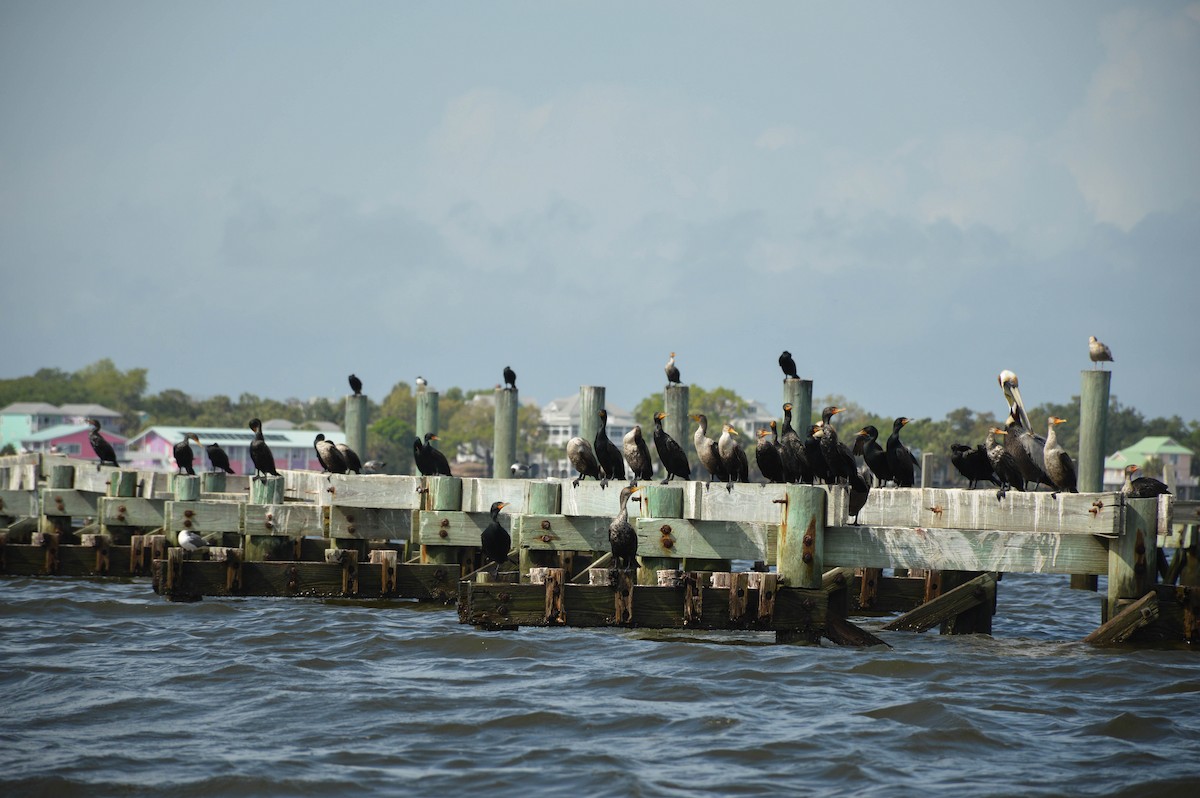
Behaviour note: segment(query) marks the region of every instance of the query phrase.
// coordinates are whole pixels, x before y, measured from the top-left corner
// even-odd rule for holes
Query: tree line
[[[150,425],[244,428],[250,418],[285,419],[301,427],[316,421],[344,424],[345,399],[271,399],[244,392],[235,399],[224,395],[196,398],[174,388],[147,395],[147,368],[120,370],[107,358],[72,372],[46,367],[32,375],[0,380],[0,408],[15,402],[98,403],[123,414],[117,431],[131,437]],[[363,459],[385,460],[390,473],[411,473],[416,423],[415,386],[399,381],[379,404],[368,398],[368,440]],[[439,446],[452,460],[460,449],[487,460],[493,445],[493,389],[451,388],[439,393]],[[1002,424],[1004,419],[964,407],[951,411],[942,419],[913,417],[902,433],[911,449],[948,455],[951,443],[981,444],[990,427]],[[1111,397],[1103,452],[1110,454],[1149,435],[1167,436],[1200,453],[1200,420],[1184,421],[1180,416],[1150,418]],[[707,414],[711,429],[746,414],[749,402],[727,387],[708,390],[692,384],[689,388],[689,412]],[[552,461],[565,457],[562,448],[547,445],[538,407],[523,404],[518,411],[517,458],[526,463],[540,455]],[[813,397],[814,417],[828,404],[847,408],[836,418],[844,439],[868,424],[878,427],[882,439],[891,433],[893,418],[875,414],[842,396]],[[1043,403],[1029,411],[1037,432],[1044,435],[1046,419],[1053,414],[1076,423],[1060,425],[1057,436],[1068,451],[1077,452],[1080,398],[1074,395],[1068,403]],[[634,409],[635,420],[647,431],[653,428],[652,414],[665,406],[662,392],[644,398]],[[753,459],[749,430],[743,430],[746,449]],[[1192,463],[1193,476],[1200,474],[1199,456]],[[681,442],[694,462],[690,439]],[[770,411],[781,416],[781,406]]]

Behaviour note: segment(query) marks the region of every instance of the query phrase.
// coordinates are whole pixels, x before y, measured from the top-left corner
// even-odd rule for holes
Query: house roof
[[[543,423],[561,423],[565,421],[574,421],[580,419],[580,397],[578,393],[569,396],[553,400],[541,408],[541,415]],[[631,426],[635,423],[632,413],[610,402],[606,402],[605,407],[608,413],[610,426]]]
[[[87,432],[91,430],[91,426],[86,424],[58,424],[43,429],[29,435],[21,437],[21,443],[35,443],[55,440],[73,435],[82,432]],[[101,434],[108,440],[120,443],[127,442],[124,437],[110,431],[101,429]]]
[[[1164,455],[1193,455],[1194,451],[1181,445],[1172,438],[1165,436],[1147,436],[1136,443],[1117,452],[1105,459],[1105,469],[1121,469],[1130,463],[1141,464],[1153,457]]]
[[[64,404],[58,409],[62,414],[72,416],[82,416],[100,418],[119,418],[121,414],[102,405],[93,403],[85,404]]]
[[[55,414],[59,414],[59,408],[55,405],[43,402],[15,402],[0,410],[0,414],[5,415],[24,415]]]
[[[0,410],[0,414],[7,415],[51,415],[88,416],[100,418],[119,418],[121,414],[99,404],[65,404],[60,407],[49,403],[41,402],[15,402]]]
[[[155,434],[167,440],[175,442],[183,440],[185,432],[191,432],[198,435],[202,445],[217,443],[225,445],[249,445],[255,434],[247,428],[242,427],[230,428],[215,428],[157,425],[145,429],[127,442],[130,449],[140,447],[148,436]],[[269,445],[290,448],[311,448],[317,431],[309,429],[299,430],[263,429],[263,437]],[[325,432],[327,439],[335,443],[345,443],[345,434],[339,431]]]

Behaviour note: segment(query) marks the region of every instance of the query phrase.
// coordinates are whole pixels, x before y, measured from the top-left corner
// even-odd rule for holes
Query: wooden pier
[[[587,481],[482,479],[289,472],[262,480],[216,474],[177,476],[116,469],[61,457],[24,455],[0,460],[0,572],[16,575],[146,578],[170,600],[192,600],[205,596],[261,596],[389,598],[455,602],[463,622],[490,629],[536,625],[759,630],[790,641],[880,642],[845,618],[902,613],[883,628],[921,631],[938,625],[944,633],[990,632],[1000,573],[1011,572],[1107,575],[1108,589],[1093,642],[1195,640],[1200,633],[1197,505],[1167,498],[1125,501],[1116,493],[1062,494],[1010,492],[999,502],[994,491],[920,488],[873,490],[856,526],[850,525],[845,488],[744,484],[706,488],[703,482],[645,484],[640,505],[630,505],[642,567],[630,574],[592,566],[608,552],[607,525],[617,511],[619,488]],[[463,581],[480,566],[479,539],[493,501],[508,502],[502,521],[512,534],[515,571],[503,582],[485,572]],[[211,547],[189,554],[175,545],[184,528],[202,534]],[[1159,548],[1176,554],[1171,568],[1159,574]],[[887,575],[898,568],[919,576]]]

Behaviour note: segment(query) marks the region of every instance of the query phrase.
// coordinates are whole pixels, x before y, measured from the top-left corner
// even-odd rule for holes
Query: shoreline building
[[[190,443],[194,456],[193,466],[197,473],[213,470],[204,447],[215,442],[229,455],[231,468],[238,474],[254,474],[254,467],[249,454],[249,446],[255,434],[246,427],[230,428],[214,428],[185,426],[155,425],[144,430],[125,443],[129,467],[173,472],[177,470],[173,454],[174,444],[183,440],[185,432],[193,432],[199,436],[201,444]],[[332,425],[324,424],[322,429],[304,429],[269,427],[266,422],[263,428],[264,439],[270,447],[278,469],[322,471],[322,467],[316,455],[314,441],[316,434],[321,433],[333,443],[345,443],[345,434],[339,430],[326,429]]]

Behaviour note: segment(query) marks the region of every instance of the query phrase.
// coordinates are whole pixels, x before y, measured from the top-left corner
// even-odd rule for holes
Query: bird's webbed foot
[[[572,485],[573,487],[577,487],[582,477],[577,477],[574,481],[573,479]]]

